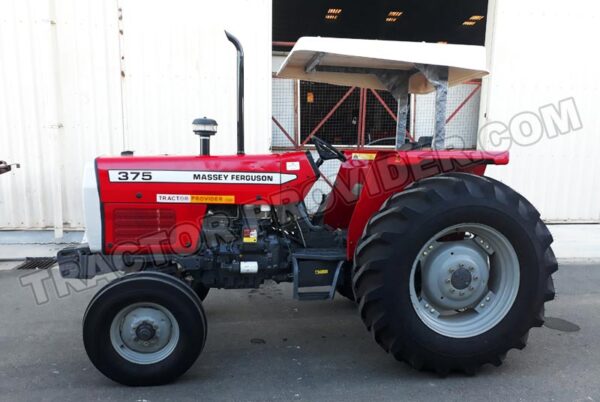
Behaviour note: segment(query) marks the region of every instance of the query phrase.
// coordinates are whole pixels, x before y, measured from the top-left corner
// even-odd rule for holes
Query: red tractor
[[[320,38],[301,38],[282,66],[279,76],[389,90],[398,102],[395,147],[379,150],[341,151],[318,137],[311,138],[319,158],[308,152],[256,155],[244,154],[243,91],[243,51],[235,36],[226,35],[238,50],[238,155],[210,156],[209,138],[216,133],[216,121],[205,118],[194,120],[194,131],[201,138],[200,156],[135,156],[129,151],[117,157],[98,157],[85,173],[84,196],[88,243],[58,252],[61,276],[84,279],[106,272],[125,272],[94,295],[85,313],[83,331],[84,346],[93,364],[109,378],[127,385],[167,384],[186,372],[200,354],[207,338],[207,324],[202,302],[211,288],[258,288],[264,281],[293,282],[293,296],[300,300],[332,299],[337,291],[355,302],[365,326],[382,349],[416,368],[444,374],[453,371],[472,373],[485,363],[500,365],[509,349],[525,347],[529,330],[544,323],[544,303],[555,298],[551,275],[558,269],[551,247],[552,239],[537,210],[522,196],[499,181],[483,176],[488,164],[508,164],[508,153],[446,149],[444,127],[447,87],[485,74],[485,49],[471,46]],[[415,143],[405,138],[408,93],[436,92],[435,131]],[[314,214],[309,214],[303,201],[321,174],[318,167],[331,158],[342,162],[332,190]]]

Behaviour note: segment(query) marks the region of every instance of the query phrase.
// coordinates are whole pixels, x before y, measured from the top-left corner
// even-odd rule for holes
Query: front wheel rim
[[[169,357],[177,346],[180,334],[178,322],[171,312],[163,306],[155,303],[135,303],[120,310],[113,318],[110,329],[110,340],[115,351],[122,357],[132,363],[143,365],[155,364]]]
[[[452,226],[441,231],[427,241],[417,256],[412,266],[410,278],[410,295],[413,308],[423,323],[439,334],[454,338],[466,338],[476,336],[488,331],[499,323],[508,314],[516,299],[520,282],[520,268],[517,255],[510,241],[499,231],[487,225],[471,223],[465,223]]]

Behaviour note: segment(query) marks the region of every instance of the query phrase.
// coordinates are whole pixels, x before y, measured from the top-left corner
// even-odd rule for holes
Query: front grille
[[[176,222],[176,214],[174,210],[165,208],[147,209],[121,208],[114,210],[113,217],[113,239],[116,243],[125,242],[136,242],[142,239],[151,243],[151,239],[155,237],[163,239],[174,226]]]
[[[47,269],[53,266],[58,260],[54,257],[26,257],[25,261],[21,264],[15,268],[20,270],[37,269]]]

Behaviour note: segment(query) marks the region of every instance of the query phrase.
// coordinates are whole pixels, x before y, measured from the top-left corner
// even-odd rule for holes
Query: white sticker
[[[296,171],[300,170],[300,162],[296,161],[289,161],[291,162],[286,162],[286,170],[291,171]]]
[[[159,203],[190,203],[191,201],[191,196],[189,195],[175,194],[157,194],[156,197],[156,201]]]
[[[257,261],[241,261],[240,264],[240,273],[257,273],[258,271],[258,265]]]
[[[167,183],[203,183],[236,184],[267,185],[272,184],[283,184],[294,180],[298,177],[293,174],[287,174],[264,172],[246,172],[224,171],[196,171],[162,170],[146,171],[136,170],[108,170],[110,182],[144,182]]]

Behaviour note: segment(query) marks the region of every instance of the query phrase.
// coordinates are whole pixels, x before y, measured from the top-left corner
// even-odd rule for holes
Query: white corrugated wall
[[[234,0],[215,2],[184,0],[1,0],[0,5],[0,159],[22,163],[22,169],[0,176],[0,229],[79,228],[83,227],[80,197],[81,174],[84,162],[100,154],[115,154],[126,148],[141,153],[196,153],[198,142],[189,129],[192,118],[205,115],[216,118],[221,128],[213,143],[214,153],[229,153],[235,150],[235,52],[220,31],[227,28],[241,39],[246,51],[246,127],[248,152],[267,152],[271,130],[271,2],[267,0]],[[557,0],[509,2],[491,1],[487,40],[492,76],[483,83],[480,125],[497,121],[509,126],[512,118],[525,111],[540,115],[539,108],[572,97],[578,109],[583,128],[527,146],[512,145],[510,166],[490,168],[489,172],[526,195],[540,209],[545,220],[600,222],[600,140],[598,58],[592,44],[600,36],[599,5],[583,0],[575,0],[567,7]],[[489,148],[490,131],[482,130],[480,137],[482,145]]]
[[[508,126],[512,138],[510,165],[490,168],[488,172],[523,193],[540,211],[545,221],[600,222],[600,115],[599,111],[600,83],[598,76],[600,65],[596,42],[600,35],[600,3],[583,0],[573,0],[567,5],[559,0],[533,0],[522,2],[491,0],[489,8],[493,18],[488,21],[487,45],[491,67],[491,76],[484,80],[480,125],[495,122],[490,128],[481,130],[482,146],[492,148],[489,138],[500,139],[499,134],[490,132]],[[568,106],[574,102],[578,110],[581,128],[554,136],[553,128],[542,127],[542,139],[528,146],[515,143],[529,144],[539,131],[534,116],[539,116],[542,123],[540,108],[550,104],[557,108],[562,99],[564,118]],[[526,138],[521,134],[531,134],[528,122],[519,133],[518,119],[533,122],[534,137]],[[572,114],[573,128],[578,128],[577,116]],[[513,123],[514,130],[510,130],[511,120],[517,116]],[[502,149],[510,142],[505,141]]]
[[[271,122],[271,0],[235,0],[215,2],[150,0],[3,0],[0,4],[0,159],[22,164],[22,169],[0,176],[0,229],[28,229],[55,228],[59,236],[61,229],[82,229],[81,180],[84,163],[101,154],[117,154],[125,148],[140,154],[195,154],[199,148],[198,139],[191,131],[191,122],[195,117],[210,116],[219,122],[219,132],[213,140],[213,154],[234,153],[236,120],[235,51],[222,32],[227,28],[242,41],[246,55],[246,152],[268,152]]]

